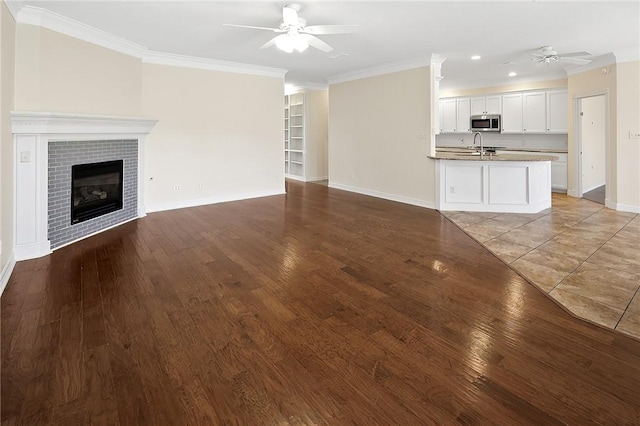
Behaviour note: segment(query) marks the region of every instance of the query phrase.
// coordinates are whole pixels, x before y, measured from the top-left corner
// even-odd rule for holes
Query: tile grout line
[[[618,326],[622,319],[623,319],[629,308],[629,307],[636,296],[637,297],[640,293],[640,285],[639,285],[634,294],[630,299],[621,316],[614,327],[614,329],[617,329]]]
[[[577,222],[551,237],[510,262],[505,262],[517,270],[518,268],[512,264],[534,250],[547,251],[539,248],[546,243],[574,228],[588,219],[603,211],[605,208],[604,206],[581,219]],[[608,239],[598,246],[598,248],[568,273],[546,293],[550,296],[553,291],[581,267],[597,252],[607,243],[612,239],[636,217],[633,216],[620,228],[611,235]],[[500,258],[496,253],[486,247],[485,244],[502,236],[512,231],[527,225],[539,219],[543,218],[552,214],[553,210],[548,213],[502,233],[482,243],[478,241],[481,245]],[[636,291],[629,301],[625,309],[613,329],[615,329],[621,320],[631,302],[639,290],[637,288]],[[480,221],[468,226],[471,226],[485,222],[491,219],[499,220],[499,218],[507,214],[503,213]],[[582,297],[587,297],[578,293],[570,292]],[[552,252],[546,252],[552,254]]]

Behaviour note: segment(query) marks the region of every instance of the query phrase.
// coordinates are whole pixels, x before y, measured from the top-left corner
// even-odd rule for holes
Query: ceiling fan
[[[586,51],[566,53],[559,54],[552,46],[544,46],[532,52],[524,58],[517,59],[505,62],[504,65],[515,64],[530,61],[535,61],[540,64],[544,64],[548,65],[553,62],[561,62],[569,64],[582,65],[588,64],[592,60],[580,58],[584,56],[591,56],[592,54]]]
[[[278,28],[231,24],[222,24],[226,26],[265,30],[267,30],[282,34],[276,36],[263,45],[261,49],[267,48],[276,45],[279,49],[289,53],[295,51],[302,52],[311,46],[325,52],[329,52],[334,49],[315,35],[340,34],[353,33],[358,31],[360,25],[318,25],[306,26],[306,20],[298,15],[300,8],[300,4],[288,4],[283,7],[283,18]]]

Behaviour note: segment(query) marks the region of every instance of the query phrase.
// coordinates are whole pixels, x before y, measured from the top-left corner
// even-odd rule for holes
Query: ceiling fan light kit
[[[299,52],[303,52],[310,46],[327,53],[333,50],[332,47],[317,37],[315,35],[338,34],[343,34],[356,32],[360,27],[357,25],[317,25],[307,26],[307,21],[297,15],[301,5],[295,4],[288,4],[283,7],[282,12],[283,18],[278,28],[231,24],[223,24],[227,26],[263,30],[267,30],[282,34],[276,36],[264,44],[260,49],[264,49],[274,45],[279,49],[287,53]]]
[[[292,53],[295,49],[295,51],[302,52],[306,50],[309,46],[308,42],[299,34],[286,33],[288,34],[283,34],[275,38],[275,44],[277,48],[287,53]]]

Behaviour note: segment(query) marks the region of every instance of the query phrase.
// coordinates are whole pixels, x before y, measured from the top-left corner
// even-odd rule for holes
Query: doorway
[[[578,160],[580,196],[605,205],[606,195],[608,145],[607,101],[605,93],[578,99],[578,151],[580,155]]]

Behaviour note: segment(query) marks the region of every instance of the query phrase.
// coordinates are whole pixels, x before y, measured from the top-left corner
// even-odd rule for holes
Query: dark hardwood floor
[[[605,204],[605,198],[606,194],[605,189],[606,187],[607,186],[603,185],[590,191],[586,192],[583,194],[583,198],[600,204]]]
[[[406,425],[429,424],[569,424],[638,425],[640,421],[640,341],[574,318],[434,210],[405,205],[309,184],[289,183],[287,195],[157,213],[58,250],[48,257],[18,263],[1,300],[1,413],[2,425],[35,424],[209,425],[214,424],[317,424]]]

